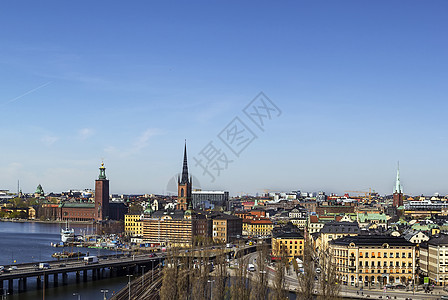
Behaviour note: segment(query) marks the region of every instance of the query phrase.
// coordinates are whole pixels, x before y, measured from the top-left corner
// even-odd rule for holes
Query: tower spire
[[[398,161],[397,172],[396,181],[394,193],[403,193],[402,188],[400,181],[399,164],[399,163]]]
[[[184,184],[188,182],[188,171],[187,154],[186,141],[185,139],[184,155],[183,166],[181,182],[182,183]]]

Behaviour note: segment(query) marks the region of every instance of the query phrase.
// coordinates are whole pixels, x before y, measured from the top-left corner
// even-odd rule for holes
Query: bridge
[[[150,254],[137,254],[133,255],[116,255],[98,256],[98,263],[86,264],[82,258],[78,259],[74,258],[56,261],[44,261],[49,264],[49,268],[43,270],[38,268],[39,263],[27,263],[14,265],[14,269],[3,272],[0,276],[0,294],[4,294],[4,289],[10,294],[27,290],[27,281],[32,278],[36,278],[36,289],[42,289],[48,288],[50,281],[56,288],[59,284],[61,279],[62,286],[68,284],[68,274],[73,272],[76,276],[76,282],[80,282],[80,280],[87,281],[90,273],[91,280],[95,280],[103,278],[121,276],[128,274],[139,274],[145,269],[150,270],[154,269],[158,264],[164,260],[164,255],[160,254],[150,257]]]

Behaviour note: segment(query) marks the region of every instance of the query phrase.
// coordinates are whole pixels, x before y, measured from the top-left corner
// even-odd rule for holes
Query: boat
[[[57,258],[69,258],[85,256],[85,253],[79,252],[57,252],[53,254],[52,253],[52,257]]]
[[[68,242],[73,242],[75,238],[75,234],[74,229],[70,229],[68,225],[68,220],[67,223],[65,230],[63,227],[61,230],[61,241],[65,243]]]

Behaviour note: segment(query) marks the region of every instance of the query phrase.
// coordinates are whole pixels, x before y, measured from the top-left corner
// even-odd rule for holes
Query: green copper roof
[[[99,168],[100,172],[100,174],[98,178],[100,180],[105,180],[106,178],[105,170],[106,168],[104,167],[104,163],[101,163],[101,167]]]

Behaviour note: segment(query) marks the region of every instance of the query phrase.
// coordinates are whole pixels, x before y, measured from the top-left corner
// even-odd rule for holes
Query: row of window
[[[389,263],[390,268],[394,266],[394,264],[391,260]],[[369,262],[367,260],[364,265],[364,266],[368,267],[369,266]],[[370,266],[374,267],[375,266],[375,262],[373,260],[370,265]],[[396,261],[395,264],[396,267],[400,266],[400,262]],[[403,267],[407,266],[406,265],[406,262],[402,262],[401,265]],[[360,261],[359,264],[360,267],[362,267],[364,262]],[[382,262],[378,261],[377,264],[378,267],[380,267]],[[384,267],[386,267],[388,262],[384,261],[383,264]],[[410,262],[408,262],[408,267],[412,267],[412,263]]]
[[[363,256],[363,252],[360,252],[359,255],[360,258],[369,258],[369,253],[367,252],[365,252],[365,256]],[[398,252],[395,253],[395,258],[399,258],[400,257],[400,253]],[[389,254],[389,258],[393,258],[394,257],[394,253],[390,252]],[[371,252],[371,258],[375,258],[375,252]],[[384,258],[386,258],[388,257],[386,252],[384,252],[382,257]],[[402,252],[404,253],[401,253],[401,257],[404,258],[406,257],[406,253]],[[407,256],[409,257],[407,258],[412,258],[412,254],[410,251]],[[381,252],[378,252],[378,258],[380,258],[381,256]],[[352,252],[351,257],[354,257],[354,255]]]

